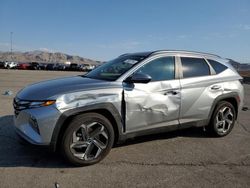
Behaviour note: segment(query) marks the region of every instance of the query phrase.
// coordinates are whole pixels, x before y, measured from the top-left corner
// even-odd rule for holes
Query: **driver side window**
[[[170,80],[175,79],[175,57],[171,56],[167,56],[169,57],[162,57],[151,61],[144,65],[135,72],[140,73],[142,73],[150,75],[152,79],[151,81],[157,81]]]

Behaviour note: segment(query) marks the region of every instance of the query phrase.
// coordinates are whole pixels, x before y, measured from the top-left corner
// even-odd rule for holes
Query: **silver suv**
[[[15,118],[15,126],[18,134],[32,144],[49,146],[53,150],[60,149],[65,157],[73,164],[81,166],[97,163],[107,155],[113,144],[135,136],[150,134],[190,127],[204,127],[216,136],[224,136],[230,133],[235,123],[239,109],[242,107],[243,95],[243,87],[241,83],[242,78],[226,60],[212,54],[183,51],[156,51],[148,52],[125,54],[111,61],[107,62],[85,75],[75,76],[40,82],[26,87],[20,91],[14,99]]]

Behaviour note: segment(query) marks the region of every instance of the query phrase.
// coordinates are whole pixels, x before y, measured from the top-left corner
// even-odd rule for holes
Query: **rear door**
[[[180,120],[179,120],[181,124],[191,122],[200,122],[201,125],[203,125],[207,119],[213,102],[215,98],[223,92],[222,88],[220,88],[214,71],[204,58],[196,57],[180,57],[182,74],[182,79],[180,79],[181,89],[181,95],[182,99],[181,101]]]
[[[176,79],[176,65],[174,56],[167,56],[165,57],[159,57],[154,59],[150,61],[138,68],[135,72],[143,73],[149,75],[153,78],[149,83],[145,84],[141,83],[136,83],[132,84],[124,83],[124,95],[126,110],[126,126],[127,132],[131,132],[153,128],[175,125],[179,124],[178,117],[179,119],[180,101],[180,84],[179,79]]]

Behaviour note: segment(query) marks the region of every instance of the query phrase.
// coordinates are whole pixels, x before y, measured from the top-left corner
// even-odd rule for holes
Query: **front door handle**
[[[220,90],[221,88],[221,86],[219,85],[215,85],[210,88],[213,90]]]
[[[165,95],[177,95],[179,93],[177,91],[171,90],[173,91],[168,91],[163,94]]]

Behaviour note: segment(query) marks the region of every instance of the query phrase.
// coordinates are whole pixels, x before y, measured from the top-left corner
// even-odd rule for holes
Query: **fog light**
[[[37,121],[35,117],[31,116],[29,121],[32,128],[39,134],[40,134],[40,132]]]

